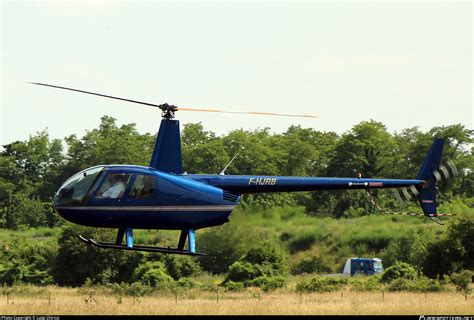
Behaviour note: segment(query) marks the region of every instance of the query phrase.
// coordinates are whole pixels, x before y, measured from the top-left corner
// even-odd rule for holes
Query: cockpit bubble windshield
[[[97,186],[97,184],[100,179],[98,179],[101,174],[104,167],[94,167],[80,172],[68,179],[61,187],[56,194],[54,199],[57,206],[66,205],[71,205],[80,204],[87,194],[93,191]]]

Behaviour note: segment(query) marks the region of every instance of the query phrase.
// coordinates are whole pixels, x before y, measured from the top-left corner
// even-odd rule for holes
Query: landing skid
[[[159,247],[153,246],[139,245],[135,245],[132,247],[120,244],[103,242],[99,242],[92,239],[88,239],[78,234],[79,241],[80,240],[87,244],[93,245],[100,248],[111,249],[128,250],[135,251],[154,252],[172,254],[176,254],[196,256],[203,256],[207,255],[203,253],[192,252],[188,250],[182,250],[170,248]]]

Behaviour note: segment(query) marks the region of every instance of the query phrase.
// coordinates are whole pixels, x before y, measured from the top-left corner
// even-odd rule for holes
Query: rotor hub
[[[165,103],[158,106],[162,111],[162,117],[168,120],[175,118],[175,113],[178,109],[179,108],[174,105],[170,105],[167,103]]]

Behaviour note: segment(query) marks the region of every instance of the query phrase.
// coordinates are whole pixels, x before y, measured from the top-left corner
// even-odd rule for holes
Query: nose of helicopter
[[[103,166],[98,166],[86,169],[76,174],[65,181],[56,193],[53,200],[54,205],[57,211],[64,206],[74,206],[81,205],[83,201],[87,194],[91,191],[94,184],[98,179],[104,168]]]

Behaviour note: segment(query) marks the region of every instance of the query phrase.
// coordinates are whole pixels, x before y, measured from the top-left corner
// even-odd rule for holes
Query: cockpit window
[[[147,198],[151,196],[154,191],[155,187],[155,177],[151,175],[146,175],[140,174],[136,176],[136,177],[132,187],[128,195],[129,198]]]
[[[93,184],[98,181],[98,179],[104,167],[95,167],[90,169],[82,171],[68,179],[61,187],[55,196],[55,205],[69,205],[80,204],[85,197],[92,189]]]
[[[96,198],[121,198],[125,192],[126,188],[131,176],[131,174],[114,173],[110,173],[107,177],[106,182],[105,180],[100,189],[96,194]]]

